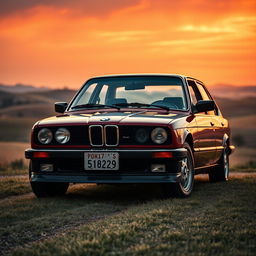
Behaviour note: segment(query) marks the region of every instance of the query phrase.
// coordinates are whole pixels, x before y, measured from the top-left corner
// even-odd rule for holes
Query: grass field
[[[25,160],[24,152],[25,150],[26,149],[30,147],[30,144],[28,143],[16,142],[0,142],[1,153],[0,156],[0,161],[1,163],[8,162],[18,159],[22,159]]]
[[[230,117],[229,121],[231,129],[232,135],[234,137],[238,135],[241,136],[244,142],[244,146],[247,147],[252,148],[256,148],[256,115],[249,115],[251,116],[247,116],[231,118]]]
[[[0,141],[7,142],[27,142],[27,144],[30,140],[30,134],[33,124],[38,120],[34,118],[0,118],[0,124],[1,130],[0,137]]]
[[[3,176],[0,178],[1,182],[1,187],[0,191],[1,191],[0,195],[0,199],[5,198],[9,196],[19,195],[31,192],[31,188],[29,182],[28,175],[15,175],[17,176],[12,175],[10,176]]]
[[[100,185],[74,185],[70,187],[66,196],[58,198],[36,199],[33,194],[21,191],[15,196],[11,196],[0,188],[1,194],[5,192],[5,198],[0,199],[0,254],[5,255],[114,255],[230,255],[255,255],[256,245],[255,217],[256,211],[255,199],[256,195],[256,173],[242,175],[234,174],[228,183],[209,183],[205,176],[200,176],[196,179],[195,190],[192,196],[187,199],[163,199],[160,187],[156,185],[130,185],[120,186]]]
[[[230,164],[232,168],[236,168],[238,166],[245,166],[250,162],[256,162],[256,149],[252,148],[242,148],[244,147],[239,148],[237,147],[235,151],[230,157]]]

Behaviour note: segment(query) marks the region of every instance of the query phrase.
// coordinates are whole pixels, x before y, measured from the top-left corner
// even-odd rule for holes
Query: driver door
[[[195,113],[195,117],[197,125],[197,131],[194,138],[194,147],[196,162],[196,167],[198,168],[208,166],[214,163],[215,159],[216,151],[215,131],[214,124],[211,113],[207,112],[202,113]],[[189,91],[191,96],[192,104],[194,105],[200,100],[210,100],[202,85],[192,80],[188,80],[189,87]]]

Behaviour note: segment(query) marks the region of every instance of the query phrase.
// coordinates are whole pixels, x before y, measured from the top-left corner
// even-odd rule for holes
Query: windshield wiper
[[[128,106],[135,107],[155,107],[164,109],[169,111],[170,110],[169,107],[155,104],[150,104],[142,103],[135,102],[131,103],[120,103],[114,104],[115,106],[122,107],[130,107]]]
[[[80,104],[82,105],[77,105],[71,108],[71,109],[75,109],[90,108],[115,108],[119,110],[121,108],[115,105],[111,105],[97,104]]]

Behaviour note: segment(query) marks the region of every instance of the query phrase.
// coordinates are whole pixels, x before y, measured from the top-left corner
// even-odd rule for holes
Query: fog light
[[[151,172],[165,172],[166,170],[166,168],[164,164],[152,164],[151,167]]]
[[[40,167],[40,171],[45,172],[52,172],[53,170],[53,165],[51,164],[41,164]]]

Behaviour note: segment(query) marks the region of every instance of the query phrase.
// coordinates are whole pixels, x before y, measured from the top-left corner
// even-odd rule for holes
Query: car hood
[[[134,124],[142,124],[167,125],[175,119],[182,117],[184,114],[171,113],[171,112],[166,113],[162,113],[150,111],[128,112],[123,112],[120,111],[116,112],[102,112],[86,113],[66,114],[48,118],[39,121],[37,125],[41,126],[50,125],[77,125],[82,124],[80,125],[89,124],[87,125],[94,124],[121,124],[125,125]]]

